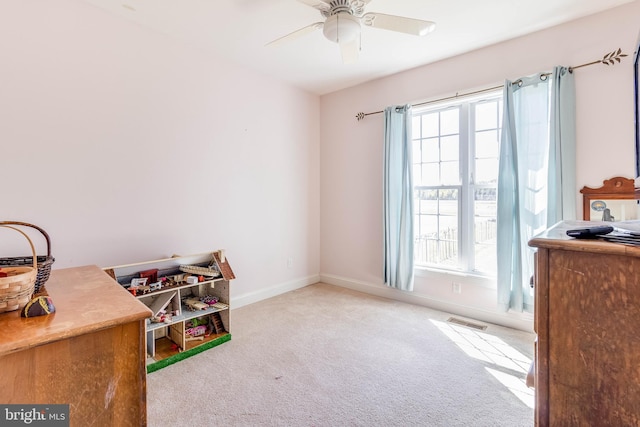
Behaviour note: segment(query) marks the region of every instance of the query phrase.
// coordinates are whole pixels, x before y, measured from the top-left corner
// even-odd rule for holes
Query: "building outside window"
[[[496,242],[497,188],[499,149],[502,118],[502,90],[486,94],[481,98],[469,98],[446,104],[433,104],[424,108],[414,108],[412,127],[415,216],[414,231],[416,265],[464,272],[488,276],[496,275]]]

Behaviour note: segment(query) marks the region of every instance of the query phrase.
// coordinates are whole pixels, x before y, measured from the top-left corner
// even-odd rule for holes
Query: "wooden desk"
[[[45,287],[56,308],[56,312],[47,316],[21,319],[19,311],[0,314],[0,404],[70,404],[70,426],[146,426],[146,383],[144,322],[151,312],[97,266],[53,270]]]
[[[593,222],[567,221],[557,225],[528,243],[537,249],[535,293],[535,329],[537,336],[535,363],[535,416],[536,426],[640,426],[640,336],[637,329],[640,324],[640,248],[596,240],[579,240],[566,237],[566,230],[595,224]]]

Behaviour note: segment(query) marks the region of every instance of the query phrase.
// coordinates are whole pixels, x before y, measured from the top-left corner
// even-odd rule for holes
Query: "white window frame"
[[[416,264],[417,269],[429,269],[468,274],[483,277],[495,277],[495,272],[480,271],[475,264],[474,213],[474,198],[475,190],[482,188],[496,188],[497,192],[497,185],[475,184],[476,171],[475,166],[476,142],[475,118],[474,109],[476,105],[486,102],[502,101],[503,91],[499,89],[474,96],[459,98],[453,101],[446,101],[439,103],[433,103],[428,106],[420,107],[414,107],[413,112],[414,116],[437,111],[444,111],[451,108],[459,107],[459,166],[459,184],[444,184],[437,186],[430,185],[424,186],[419,183],[414,183],[414,191],[421,189],[436,189],[459,188],[458,207],[458,262],[454,267],[440,263],[430,264]],[[502,124],[498,115],[498,138],[500,138]],[[422,135],[414,135],[413,139],[419,139]],[[416,205],[416,219],[420,208]]]

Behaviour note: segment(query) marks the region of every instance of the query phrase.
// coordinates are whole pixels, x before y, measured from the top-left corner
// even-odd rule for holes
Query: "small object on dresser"
[[[600,236],[605,235],[614,231],[614,227],[610,226],[594,226],[590,227],[570,229],[565,232],[568,236],[580,239],[586,239],[595,238]]]
[[[21,317],[29,318],[30,317],[35,317],[39,316],[48,315],[55,312],[55,307],[50,297],[48,296],[40,296],[33,299],[25,305],[21,313]]]

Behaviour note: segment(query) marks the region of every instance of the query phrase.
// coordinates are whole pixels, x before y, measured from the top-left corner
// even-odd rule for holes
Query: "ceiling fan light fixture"
[[[323,32],[326,38],[336,43],[340,43],[349,42],[355,40],[359,37],[361,30],[361,26],[360,19],[348,13],[338,13],[328,17],[325,22],[323,28]]]

